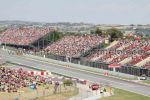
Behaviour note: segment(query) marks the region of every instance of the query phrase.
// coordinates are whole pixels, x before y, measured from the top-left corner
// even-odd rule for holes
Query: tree
[[[91,30],[91,34],[96,34],[102,36],[103,34],[102,30],[98,28],[95,30]]]
[[[53,41],[56,41],[63,37],[63,33],[61,32],[54,31],[52,35],[53,35],[52,38]]]
[[[7,28],[0,28],[0,33],[1,33],[7,30]]]
[[[64,86],[69,86],[73,85],[72,81],[70,80],[64,80],[63,82]]]
[[[106,32],[106,34],[110,36],[110,38],[111,42],[119,38],[122,38],[123,37],[123,33],[119,30],[115,28],[110,28],[112,29],[108,29]]]
[[[102,30],[98,28],[97,30],[96,28],[95,34],[97,34],[101,36],[102,34],[103,36]]]
[[[136,35],[139,36],[143,37],[143,34],[139,32],[137,32]]]
[[[150,38],[150,34],[146,34],[145,37],[146,38]]]
[[[95,34],[95,32],[96,31],[92,30],[91,29],[90,34]]]
[[[69,86],[71,91],[71,87],[73,84],[74,83],[70,80],[64,80],[63,82],[65,90],[66,88],[67,90],[66,86]]]

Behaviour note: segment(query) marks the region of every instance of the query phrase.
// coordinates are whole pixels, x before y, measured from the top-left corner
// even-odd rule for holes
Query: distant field
[[[134,93],[123,90],[119,89],[114,89],[115,96],[114,94],[114,96],[106,97],[101,98],[100,100],[150,100],[150,97],[148,97]]]

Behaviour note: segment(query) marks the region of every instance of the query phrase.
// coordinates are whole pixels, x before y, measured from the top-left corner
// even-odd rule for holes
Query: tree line
[[[108,37],[106,36],[110,37],[110,40],[111,42],[119,38],[122,38],[123,37],[123,33],[119,30],[115,28],[108,29],[103,31],[100,29],[98,28],[94,30],[91,30],[91,34],[95,34],[100,36],[104,36]]]

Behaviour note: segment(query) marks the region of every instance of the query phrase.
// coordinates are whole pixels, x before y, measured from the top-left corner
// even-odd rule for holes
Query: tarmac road
[[[36,60],[32,58],[22,57],[24,56],[13,55],[9,55],[9,54],[5,52],[0,50],[0,54],[2,58],[6,60],[14,63],[18,63],[23,65],[27,65],[35,68],[40,68],[44,70],[49,70],[49,71],[61,74],[66,75],[77,78],[79,78],[102,84],[109,84],[113,86],[114,87],[122,89],[136,93],[141,94],[146,96],[150,96],[150,86],[148,86],[136,83],[123,80],[109,77],[96,74],[84,71],[77,70],[75,69],[69,68],[62,66],[50,63],[44,61]]]

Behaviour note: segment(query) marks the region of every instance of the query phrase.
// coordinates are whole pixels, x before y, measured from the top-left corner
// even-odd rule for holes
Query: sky
[[[0,20],[20,20],[25,21],[44,22],[82,22],[98,24],[150,24],[150,0],[0,0]]]

